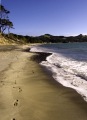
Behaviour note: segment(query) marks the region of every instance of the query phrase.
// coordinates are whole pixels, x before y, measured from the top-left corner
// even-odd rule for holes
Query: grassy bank
[[[7,45],[12,44],[10,45],[21,44],[26,44],[26,42],[25,41],[21,39],[22,40],[17,39],[13,39],[7,35],[3,34],[4,35],[0,34],[0,45]]]

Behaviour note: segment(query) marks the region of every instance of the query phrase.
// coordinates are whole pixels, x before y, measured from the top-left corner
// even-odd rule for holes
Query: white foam
[[[45,48],[45,50],[43,47],[37,46],[35,47],[31,47],[30,51],[33,52],[43,52],[48,53],[48,49]],[[50,51],[49,53],[51,53]]]
[[[53,78],[64,86],[69,87],[74,89],[80,94],[81,94],[85,101],[87,101],[87,80],[86,82],[87,74],[87,63],[84,61],[80,61],[73,59],[69,57],[67,57],[67,55],[56,52],[55,52],[52,50],[51,49],[49,50],[45,48],[41,47],[35,47],[30,50],[34,52],[36,52],[34,51],[39,52],[49,52],[54,53],[45,59],[48,61],[42,61],[41,65],[46,66],[51,72],[52,70],[53,76]],[[75,56],[74,54],[73,54],[75,58],[76,53]]]

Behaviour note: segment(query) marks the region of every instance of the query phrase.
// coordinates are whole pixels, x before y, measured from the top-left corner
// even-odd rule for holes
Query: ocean
[[[87,43],[85,42],[81,43],[77,42],[79,43],[63,43],[47,44],[38,45],[36,46],[32,46],[30,51],[33,52],[38,52],[53,53],[45,59],[47,60],[40,63],[43,67],[44,66],[52,72],[52,76],[55,80],[61,84],[66,87],[69,87],[74,89],[82,96],[85,101],[87,101]]]

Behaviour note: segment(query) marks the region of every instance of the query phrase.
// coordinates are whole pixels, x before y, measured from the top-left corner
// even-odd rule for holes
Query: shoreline
[[[67,120],[86,120],[87,118],[87,104],[79,94],[74,90],[70,88],[67,88],[58,83],[57,81],[53,79],[49,73],[38,64],[39,61],[40,63],[41,54],[43,59],[45,59],[45,53],[43,58],[43,53],[42,55],[41,53],[39,57],[37,53],[24,52],[24,51],[26,47],[24,46],[25,47],[20,47],[15,50],[13,50],[6,52],[0,52],[1,62],[2,66],[4,66],[3,68],[5,71],[0,74],[1,81],[0,82],[0,92],[1,90],[0,97],[0,116],[1,120],[14,120],[12,119],[19,120]],[[35,57],[40,59],[36,61]],[[5,67],[6,63],[7,61],[8,66]]]
[[[50,79],[52,80],[48,81],[52,83],[51,84],[56,86],[57,88],[62,89],[63,94],[65,94],[65,97],[68,97],[68,100],[71,100],[66,102],[62,100],[64,103],[62,104],[65,106],[64,104],[72,104],[73,103],[79,107],[87,111],[87,103],[82,97],[75,89],[68,87],[64,86],[53,78],[52,76],[52,72],[48,70],[45,66],[40,65],[42,69],[42,71],[46,74],[47,74],[48,77],[52,77]],[[36,61],[38,63],[42,62],[41,61],[45,61],[46,60],[46,56],[47,58],[50,54],[51,56],[51,53],[38,52],[34,52],[37,54],[32,57],[34,57],[34,61]],[[78,117],[74,118],[73,119],[74,116],[71,115],[75,112],[74,110],[71,114],[70,112],[71,116],[72,117],[68,116],[71,117],[69,119],[74,120],[72,119],[78,120],[79,119],[83,120],[83,118],[76,118]],[[59,117],[59,119],[64,120],[68,120],[68,117],[65,115],[65,117],[61,118],[63,117]],[[84,119],[86,120],[85,116]],[[66,114],[68,115],[70,113]],[[72,111],[71,108],[70,110]],[[59,112],[61,113],[60,110]],[[44,54],[44,58],[43,56]],[[68,112],[70,111],[66,111]],[[41,60],[40,59],[41,57]],[[38,59],[40,60],[37,60]],[[68,92],[65,92],[66,91]],[[84,105],[81,105],[82,104]],[[71,107],[72,109],[72,106]],[[67,107],[66,108],[67,110]],[[79,110],[78,111],[79,113]]]
[[[74,73],[74,71],[72,68],[73,74],[71,74],[67,73],[67,69],[63,71],[60,62],[61,64],[61,62],[59,59],[60,63],[55,64],[54,61],[57,62],[54,60],[55,61],[52,60],[50,63],[50,58],[53,59],[53,53],[52,52],[48,52],[48,53],[44,50],[42,50],[46,52],[37,52],[39,50],[35,50],[37,51],[35,52],[34,51],[34,50],[31,49],[32,52],[35,53],[37,53],[38,55],[38,56],[34,58],[37,60],[38,63],[38,60],[36,59],[41,58],[41,60],[39,60],[39,63],[41,63],[42,66],[46,69],[48,70],[45,70],[50,72],[48,73],[51,73],[53,78],[59,83],[63,85],[65,87],[67,87],[73,89],[79,94],[82,95],[80,96],[84,98],[83,99],[87,102],[86,86],[87,86],[86,80],[86,76],[83,75],[86,75],[82,73],[82,74],[79,72]],[[65,62],[67,58],[66,59],[64,58],[65,60],[64,60],[62,60],[62,64],[63,64],[63,61],[64,61],[65,64]],[[70,77],[71,79],[69,80],[68,78]],[[45,56],[44,60],[43,57],[43,56]],[[63,73],[65,72],[68,74]],[[61,58],[63,57],[58,57]],[[72,60],[71,63],[73,62]],[[54,69],[53,67],[54,65]],[[54,56],[55,58],[55,55]],[[38,57],[39,56],[41,57]],[[80,70],[80,67],[79,68]],[[61,74],[58,74],[59,73]],[[64,77],[66,78],[63,78]]]

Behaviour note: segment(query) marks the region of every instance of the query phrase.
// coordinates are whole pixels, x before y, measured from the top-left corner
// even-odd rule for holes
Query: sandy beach
[[[0,45],[0,120],[87,120],[87,104],[83,99],[75,90],[68,88],[64,87],[58,83],[52,78],[51,73],[47,72],[43,67],[39,65],[36,59],[31,59],[32,57],[35,58],[34,56],[38,55],[35,53],[30,53],[23,50],[29,47],[28,46],[24,46]],[[38,56],[41,57],[41,56],[42,55]]]

